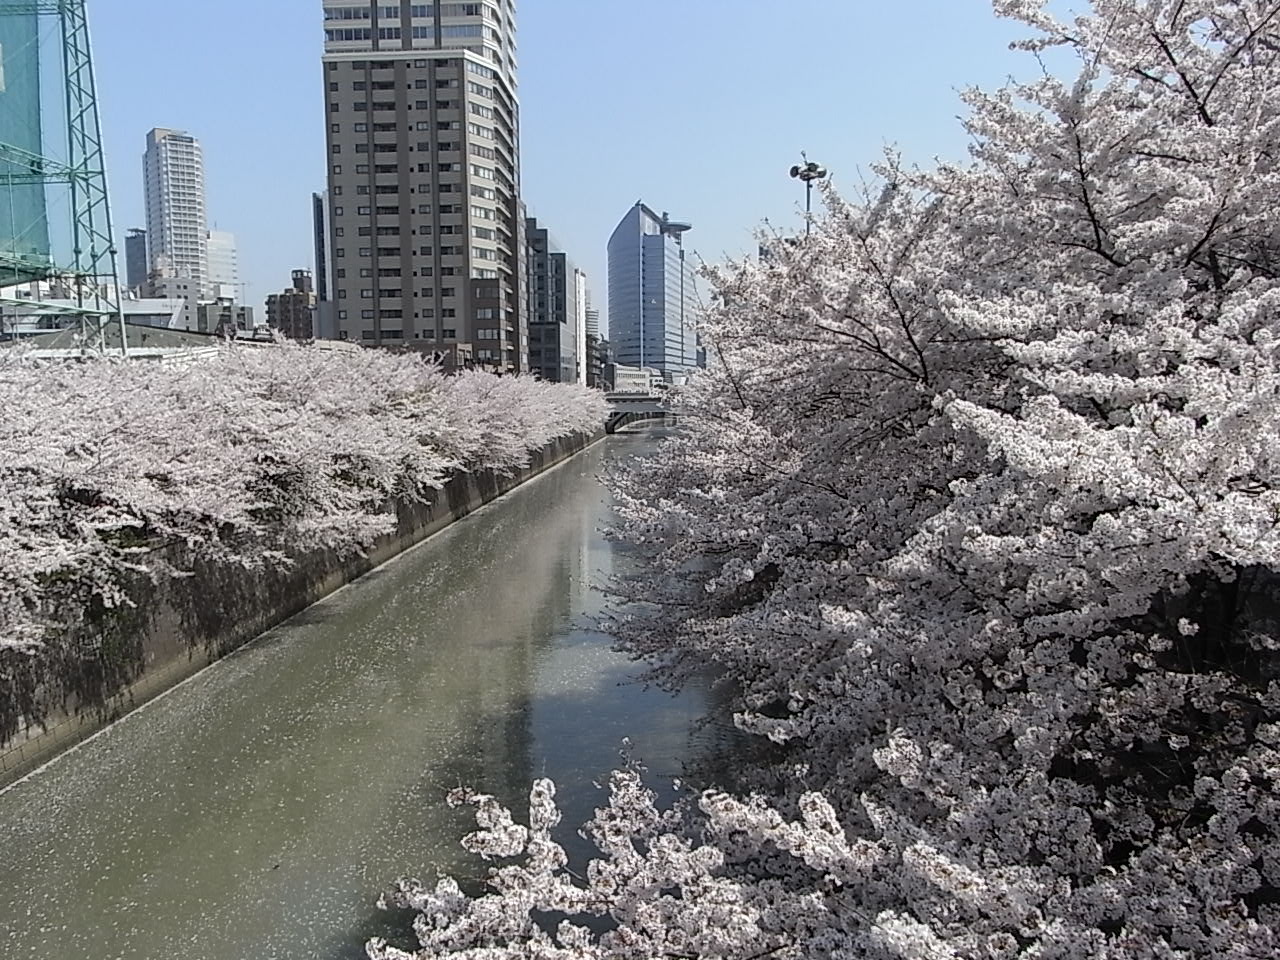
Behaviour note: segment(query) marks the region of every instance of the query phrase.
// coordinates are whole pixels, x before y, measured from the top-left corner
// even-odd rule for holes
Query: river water
[[[655,437],[618,435],[485,507],[155,701],[0,795],[0,956],[7,960],[62,957],[227,960],[362,957],[366,938],[382,934],[404,948],[414,945],[403,921],[375,909],[377,894],[400,875],[482,877],[484,867],[459,848],[458,840],[472,825],[466,811],[448,811],[443,796],[460,783],[521,803],[532,777],[551,776],[560,785],[565,843],[602,797],[591,784],[617,765],[621,738],[629,736],[657,786],[707,745],[693,730],[707,703],[697,691],[673,697],[631,682],[638,671],[590,626],[603,601],[591,588],[625,561],[597,532],[610,518],[610,501],[597,475],[611,460],[652,452]]]

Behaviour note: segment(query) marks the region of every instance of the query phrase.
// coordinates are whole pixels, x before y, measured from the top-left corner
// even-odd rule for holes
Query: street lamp
[[[827,169],[816,162],[808,161],[806,155],[802,150],[802,164],[790,167],[790,177],[804,181],[806,189],[806,239],[809,235],[811,223],[811,196],[813,181],[827,178]]]

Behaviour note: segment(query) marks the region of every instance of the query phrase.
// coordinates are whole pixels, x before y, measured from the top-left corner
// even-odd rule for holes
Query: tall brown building
[[[314,314],[316,299],[311,272],[307,270],[293,270],[292,275],[292,287],[282,293],[269,295],[266,302],[267,323],[270,327],[295,340],[309,340],[314,338]]]
[[[465,344],[478,366],[515,371],[527,370],[528,339],[523,219],[519,188],[519,127],[514,0],[436,3],[397,3],[386,0],[323,0],[326,40],[323,60],[329,157],[328,194],[332,275],[328,280],[336,336],[368,345],[400,346],[430,352]]]

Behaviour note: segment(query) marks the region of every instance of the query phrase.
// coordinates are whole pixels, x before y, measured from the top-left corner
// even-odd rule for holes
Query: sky
[[[1027,29],[995,17],[986,0],[518,0],[523,195],[527,205],[587,275],[596,306],[607,307],[606,244],[615,226],[636,200],[694,224],[685,245],[711,263],[755,250],[752,232],[765,220],[783,229],[799,225],[805,190],[787,174],[802,152],[829,167],[835,183],[853,185],[890,144],[912,163],[929,166],[934,158],[963,159],[966,148],[958,90],[970,85],[997,87],[1010,76],[1034,77],[1037,64],[1007,47]],[[90,0],[89,9],[116,232],[143,225],[142,158],[147,130],[158,126],[187,130],[204,145],[210,226],[236,233],[247,302],[259,310],[267,294],[288,287],[291,269],[313,266],[310,194],[324,188],[325,166],[321,0]]]

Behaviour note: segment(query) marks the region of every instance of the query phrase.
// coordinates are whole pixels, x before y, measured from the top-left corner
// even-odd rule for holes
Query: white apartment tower
[[[203,157],[199,141],[183,131],[156,128],[148,133],[144,164],[147,242],[150,270],[154,272],[161,263],[165,263],[173,275],[191,280],[195,289],[203,294],[208,283],[207,219]]]
[[[519,371],[527,368],[528,334],[525,301],[524,217],[520,199],[515,0],[430,3],[359,0],[323,0],[326,38],[323,60],[328,152],[329,295],[334,302],[336,336],[365,344],[435,351],[456,350],[482,368]]]
[[[242,300],[242,283],[240,278],[237,242],[234,234],[224,231],[210,230],[207,235],[207,274],[204,296],[209,299],[225,298],[238,301]]]

